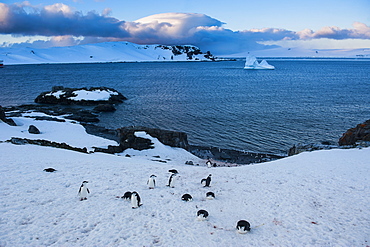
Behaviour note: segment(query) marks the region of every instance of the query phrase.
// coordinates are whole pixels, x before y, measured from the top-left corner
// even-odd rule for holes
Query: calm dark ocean
[[[113,113],[102,113],[100,125],[110,128],[115,128],[132,125],[155,127],[186,132],[190,143],[196,145],[213,146],[241,150],[279,154],[283,153],[295,143],[318,143],[322,141],[336,141],[349,128],[370,118],[370,61],[345,60],[341,61],[321,60],[272,60],[268,62],[275,66],[276,70],[260,70],[252,71],[243,69],[244,61],[204,62],[146,63],[78,64],[36,65],[26,65],[6,66],[0,70],[0,105],[7,106],[31,103],[39,93],[51,90],[52,86],[79,87],[104,86],[111,87],[119,91],[129,99],[125,103],[116,106],[117,111]]]

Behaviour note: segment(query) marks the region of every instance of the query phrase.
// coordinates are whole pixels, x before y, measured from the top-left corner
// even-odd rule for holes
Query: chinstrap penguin
[[[184,201],[192,201],[192,196],[189,194],[185,194],[180,198]]]
[[[205,210],[199,210],[197,213],[197,220],[202,221],[206,220],[207,219],[209,215],[207,211]]]
[[[126,192],[125,192],[123,196],[121,198],[125,200],[131,200],[131,195],[133,194],[129,191],[128,191]]]
[[[211,180],[211,176],[212,176],[210,173],[206,179],[202,179],[201,182],[201,184],[205,187],[210,187]]]
[[[147,182],[147,183],[149,187],[149,189],[154,189],[155,187],[155,180],[156,176],[155,175],[151,175]]]
[[[88,181],[83,181],[82,185],[80,186],[78,194],[80,198],[80,201],[87,200],[87,196],[90,192],[88,188],[87,189],[87,185]]]
[[[131,195],[131,204],[133,209],[140,207],[142,205],[141,203],[141,199],[139,195],[136,191],[133,191]]]
[[[166,186],[173,188],[174,188],[175,179],[177,175],[175,174],[177,173],[173,173],[169,178],[168,185]]]
[[[243,234],[244,234],[250,231],[250,224],[249,222],[244,220],[241,220],[237,222],[237,224],[236,228],[238,233]]]
[[[206,195],[206,199],[211,200],[215,198],[215,194],[212,192],[207,192]]]

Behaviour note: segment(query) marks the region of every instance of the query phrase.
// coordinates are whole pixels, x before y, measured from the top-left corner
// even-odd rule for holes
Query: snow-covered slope
[[[254,55],[260,58],[265,57],[288,58],[342,58],[365,59],[370,59],[370,49],[366,48],[362,49],[315,49],[291,48],[288,48],[278,47],[279,48],[274,48],[261,50],[257,50],[253,51]],[[220,57],[246,57],[246,52],[241,53],[218,55]]]
[[[200,160],[183,150],[167,147],[153,139],[156,148],[140,152],[129,150],[119,155],[97,153],[87,154],[54,148],[31,145],[16,145],[0,142],[1,171],[0,196],[0,246],[219,246],[368,246],[370,241],[370,217],[369,213],[370,197],[369,165],[370,149],[329,150],[305,153],[271,162],[247,166],[207,168],[204,161]],[[92,141],[91,137],[71,123],[63,123],[58,127],[46,128],[50,121],[32,121],[44,132],[42,138],[55,139],[61,130],[67,144],[78,141],[77,145],[106,145],[109,141],[99,138]],[[17,118],[16,122],[24,125],[13,127],[0,123],[1,142],[13,135],[25,134],[28,119]],[[132,209],[130,203],[120,198],[125,192],[136,190],[140,195],[143,205],[137,209]],[[235,228],[237,221],[242,219],[249,221],[252,227],[251,233],[243,235],[236,233]],[[89,181],[88,186],[91,192],[86,201],[79,201],[77,197],[78,188],[84,180]],[[168,170],[175,168],[180,172],[175,188],[166,187],[169,175]],[[210,215],[208,221],[196,221],[196,212],[200,209],[206,209]],[[150,191],[146,183],[151,174],[157,175],[157,187]],[[204,188],[199,182],[212,173],[211,188]],[[180,197],[187,192],[193,196],[193,202],[183,202]],[[212,190],[217,197],[213,200],[205,200],[205,193]],[[185,165],[184,161],[191,159],[202,164],[198,166]],[[49,167],[57,169],[53,174],[42,170]],[[145,133],[136,133],[145,138]],[[167,163],[157,161],[165,159]]]
[[[129,62],[152,61],[190,61],[205,60],[210,61],[210,57],[209,54],[203,54],[197,47],[189,45],[177,46],[151,45],[139,45],[128,42],[108,42],[104,43],[74,46],[66,47],[54,47],[45,49],[23,48],[14,48],[0,47],[0,60],[4,60],[4,65],[15,64],[31,64],[54,63],[85,63],[108,62]]]

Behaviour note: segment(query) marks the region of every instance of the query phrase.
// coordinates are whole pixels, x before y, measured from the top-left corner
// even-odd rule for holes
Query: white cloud
[[[240,52],[266,48],[265,44],[275,45],[282,41],[294,40],[330,39],[334,40],[357,39],[370,39],[370,27],[363,23],[355,22],[352,29],[342,29],[338,27],[324,27],[316,32],[308,28],[298,32],[282,29],[270,28],[233,31],[223,27],[223,22],[203,14],[189,13],[166,13],[149,16],[133,22],[127,22],[108,16],[112,11],[106,8],[101,15],[93,11],[83,14],[62,3],[39,7],[32,6],[29,2],[7,5],[0,2],[0,34],[6,34],[30,36],[39,35],[49,37],[57,36],[70,37],[63,39],[49,39],[45,45],[57,44],[66,45],[68,39],[71,44],[80,43],[124,40],[140,44],[163,44],[167,45],[186,44],[196,45],[203,50],[209,50],[216,54]]]
[[[49,14],[55,14],[62,13],[62,14],[67,16],[69,15],[73,15],[73,11],[74,12],[72,8],[64,4],[60,3],[56,3],[56,4],[45,6],[44,9],[47,12],[49,12]]]

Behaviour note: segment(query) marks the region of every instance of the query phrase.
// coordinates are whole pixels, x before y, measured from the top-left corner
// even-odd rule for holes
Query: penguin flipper
[[[89,189],[87,187],[87,192],[90,193]]]

